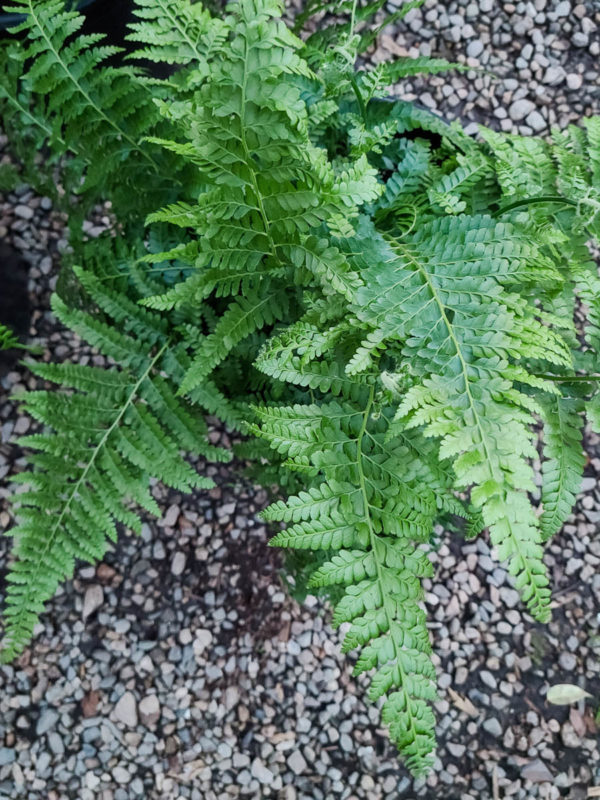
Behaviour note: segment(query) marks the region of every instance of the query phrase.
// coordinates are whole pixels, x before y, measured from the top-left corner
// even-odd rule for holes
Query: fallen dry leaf
[[[587,730],[586,722],[582,714],[575,708],[571,708],[569,716],[570,721],[577,735],[583,738],[586,734]]]
[[[84,695],[81,701],[82,713],[84,718],[93,717],[96,713],[97,707],[100,700],[100,696],[98,692],[93,690]]]
[[[548,690],[546,697],[548,702],[558,705],[565,705],[576,702],[591,695],[580,687],[573,684],[564,683],[551,686]]]
[[[479,712],[477,709],[469,699],[459,694],[451,688],[448,688],[448,694],[452,702],[455,707],[473,717],[479,716]]]

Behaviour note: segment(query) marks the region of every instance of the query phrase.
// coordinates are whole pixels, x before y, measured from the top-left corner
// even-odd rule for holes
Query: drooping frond
[[[292,463],[315,465],[323,482],[283,503],[275,503],[264,512],[264,519],[286,521],[289,525],[270,543],[291,548],[326,551],[327,559],[312,575],[311,586],[338,585],[346,589],[334,612],[334,624],[351,623],[343,644],[344,652],[361,649],[354,674],[374,670],[369,695],[373,701],[385,696],[382,714],[390,733],[414,774],[424,774],[432,763],[434,719],[430,704],[435,698],[435,670],[430,659],[431,648],[423,610],[420,578],[433,574],[424,544],[428,541],[436,511],[434,493],[405,482],[413,455],[399,443],[386,443],[386,420],[374,418],[374,391],[358,387],[358,400],[281,408],[259,408],[260,433],[279,453],[285,452]]]
[[[104,369],[73,364],[37,364],[30,367],[38,377],[64,387],[62,391],[46,390],[26,393],[23,408],[48,429],[23,438],[20,443],[36,451],[29,459],[33,469],[15,477],[27,490],[15,495],[19,525],[10,532],[15,540],[14,552],[17,558],[9,573],[5,615],[7,623],[3,655],[9,661],[24,647],[45,604],[61,582],[72,575],[77,558],[92,562],[102,557],[110,541],[115,541],[119,524],[139,531],[141,522],[130,506],[131,501],[151,514],[161,513],[147,487],[151,475],[182,491],[214,485],[181,457],[182,449],[220,460],[229,454],[206,443],[206,426],[202,418],[176,396],[177,384],[162,374],[169,362],[179,358],[181,346],[162,317],[139,308],[136,303],[106,289],[96,278],[81,271],[78,276],[103,315],[69,309],[55,296],[52,307],[60,320],[121,367]]]
[[[540,536],[536,516],[524,492],[533,488],[532,471],[526,459],[533,457],[531,399],[516,388],[515,380],[527,381],[521,371],[511,378],[511,363],[534,357],[568,367],[570,357],[561,339],[537,319],[535,308],[506,290],[517,282],[526,283],[532,280],[531,264],[542,259],[531,244],[506,225],[493,222],[492,218],[460,216],[421,225],[416,233],[401,240],[380,240],[377,260],[372,246],[369,264],[362,273],[365,285],[357,294],[356,314],[372,330],[363,346],[369,348],[397,342],[415,380],[398,408],[397,418],[409,426],[424,426],[427,435],[441,438],[440,457],[452,459],[459,487],[473,487],[470,498],[481,511],[502,560],[506,559],[533,614],[543,619],[548,617],[547,581],[541,559]],[[554,273],[548,265],[546,280]]]

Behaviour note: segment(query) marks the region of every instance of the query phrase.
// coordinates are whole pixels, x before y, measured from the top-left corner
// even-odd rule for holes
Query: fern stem
[[[245,132],[246,97],[248,70],[248,62],[249,50],[247,38],[244,41],[245,48],[244,55],[244,75],[241,88],[240,119],[240,141],[244,151],[244,156],[245,162],[249,170],[252,185],[258,205],[260,214],[273,258],[277,260],[276,247],[270,229],[270,222],[265,209],[262,193],[258,184],[255,170],[252,164],[251,154],[247,144]]]
[[[367,124],[367,111],[365,102],[359,87],[353,74],[350,80],[351,85],[357,100],[361,115],[364,123]]]
[[[505,206],[504,206],[492,213],[492,217],[497,217],[514,209],[520,207],[548,203],[563,203],[561,204],[577,207],[577,203],[566,198],[559,196],[548,195],[546,196],[542,196],[517,200]]]
[[[11,104],[21,113],[25,115],[34,125],[38,127],[49,137],[52,135],[52,131],[44,122],[33,115],[30,110],[17,101],[18,100],[7,92],[0,85],[0,96]],[[56,141],[61,144],[66,146],[66,144],[60,136],[56,136]],[[77,154],[77,150],[73,147],[68,147],[73,153]]]

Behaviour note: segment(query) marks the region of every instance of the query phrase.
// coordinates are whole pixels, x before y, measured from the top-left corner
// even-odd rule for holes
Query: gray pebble
[[[41,714],[36,724],[36,735],[39,736],[43,735],[56,725],[59,718],[59,713],[53,709],[45,709]]]
[[[543,130],[547,127],[547,122],[538,110],[534,110],[528,114],[526,118],[526,122],[534,131],[539,132]]]
[[[509,107],[509,114],[512,120],[517,121],[525,119],[535,108],[535,104],[524,98],[514,101]]]
[[[492,717],[485,720],[482,727],[491,735],[497,738],[502,737],[503,730],[501,725],[497,718]]]
[[[265,766],[259,758],[255,758],[252,763],[251,768],[251,775],[257,779],[261,784],[270,784],[274,778],[273,772]]]
[[[34,210],[28,206],[20,204],[14,207],[14,212],[16,216],[22,219],[27,220],[31,220],[34,215]]]

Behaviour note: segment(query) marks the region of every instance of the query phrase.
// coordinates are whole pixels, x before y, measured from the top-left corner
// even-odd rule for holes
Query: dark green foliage
[[[18,338],[16,337],[11,329],[1,323],[0,324],[0,350],[6,350],[17,347],[21,347]]]
[[[252,436],[238,449],[264,481],[288,495],[265,510],[264,519],[285,524],[272,543],[298,550],[300,568],[315,592],[331,588],[335,624],[349,624],[343,648],[358,651],[357,673],[372,671],[370,696],[383,699],[383,718],[413,773],[424,774],[433,758],[435,678],[420,579],[431,575],[435,525],[473,537],[486,528],[500,560],[506,561],[531,615],[542,622],[550,617],[550,593],[541,544],[561,527],[572,509],[583,470],[582,432],[585,418],[599,430],[600,279],[587,245],[600,237],[600,123],[592,118],[547,142],[482,131],[480,142],[412,104],[384,99],[385,84],[407,75],[452,67],[442,60],[401,61],[355,72],[356,54],[369,44],[383,15],[383,3],[311,3],[309,13],[325,11],[325,24],[304,42],[284,26],[279,0],[240,0],[220,18],[185,0],[139,0],[131,36],[141,57],[179,67],[168,80],[149,79],[134,68],[104,67],[105,51],[95,38],[76,37],[81,19],[56,0],[23,3],[30,43],[22,53],[13,50],[1,91],[14,140],[17,120],[26,122],[24,139],[49,145],[60,177],[82,176],[85,202],[112,201],[117,233],[83,245],[74,225],[72,264],[53,307],[62,321],[117,364],[106,368],[40,364],[33,371],[64,388],[27,394],[24,406],[50,430],[30,437],[32,470],[18,477],[29,489],[16,497],[19,513],[6,616],[8,658],[22,649],[43,606],[78,558],[100,559],[119,525],[134,529],[139,522],[129,503],[158,512],[147,486],[150,475],[182,490],[208,484],[180,455],[183,450],[213,459],[224,455],[205,443],[205,412]],[[543,429],[541,517],[531,499],[540,425]],[[13,65],[28,56],[23,78]],[[101,137],[92,136],[85,119],[92,119]]]

